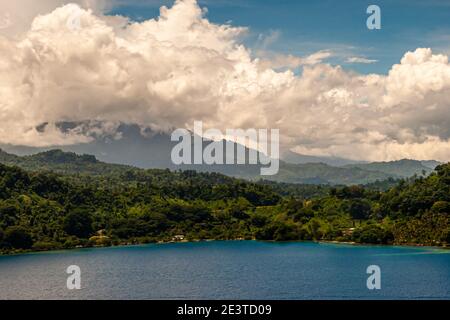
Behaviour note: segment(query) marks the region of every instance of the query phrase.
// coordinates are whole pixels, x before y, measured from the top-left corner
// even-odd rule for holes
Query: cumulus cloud
[[[140,22],[132,22],[120,17],[105,17],[98,8],[83,9],[73,3],[34,18],[27,31],[19,37],[0,37],[0,143],[7,143],[38,146],[59,145],[90,141],[92,134],[112,133],[119,122],[132,123],[158,130],[169,130],[175,127],[191,127],[195,121],[204,121],[204,128],[267,128],[280,129],[282,147],[313,155],[328,155],[367,160],[390,160],[402,158],[435,159],[445,161],[450,160],[450,116],[448,103],[450,96],[450,67],[447,56],[432,53],[428,48],[406,53],[400,63],[393,66],[388,75],[360,75],[322,62],[332,53],[327,51],[298,60],[293,56],[283,63],[289,67],[304,66],[299,75],[290,70],[280,71],[255,56],[240,42],[246,28],[211,23],[195,0],[179,0],[170,8],[162,7],[158,18]],[[61,131],[57,124],[65,121],[96,125]],[[79,24],[69,24],[75,13]]]
[[[10,27],[12,23],[11,21],[11,17],[10,13],[7,12],[0,15],[0,29],[5,29]]]
[[[90,9],[97,13],[103,12],[113,7],[120,0],[37,0],[16,0],[12,1],[2,0],[0,3],[0,35],[11,37],[15,37],[29,30],[32,22],[36,16],[50,13],[56,8],[65,4],[74,3],[85,9]]]

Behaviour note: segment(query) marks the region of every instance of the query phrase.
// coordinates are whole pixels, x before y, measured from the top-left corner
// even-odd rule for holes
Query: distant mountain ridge
[[[6,151],[0,152],[0,163],[17,165],[29,170],[38,170],[42,167],[60,172],[69,169],[74,173],[88,173],[95,174],[134,167],[148,169],[193,170],[201,172],[215,172],[234,177],[250,180],[265,180],[301,184],[318,184],[341,185],[366,184],[386,180],[390,178],[399,179],[423,174],[428,175],[440,163],[435,161],[425,161],[405,160],[389,162],[359,163],[345,159],[302,156],[291,152],[284,154],[288,161],[280,161],[280,169],[278,174],[274,176],[260,176],[260,165],[174,165],[171,160],[171,149],[179,142],[173,142],[168,134],[153,132],[142,132],[141,128],[135,125],[128,125],[122,124],[117,131],[120,138],[106,136],[96,137],[89,143],[67,146],[55,148],[38,148],[7,145],[0,145]],[[205,141],[204,146],[211,142]]]
[[[369,170],[357,167],[334,167],[319,163],[314,163],[298,165],[294,165],[281,162],[280,172],[274,176],[259,176],[258,166],[245,165],[223,166],[214,165],[210,167],[205,165],[197,168],[194,165],[190,166],[181,166],[177,169],[188,170],[195,170],[201,172],[216,172],[225,174],[234,177],[243,178],[249,180],[258,180],[262,178],[272,181],[300,184],[320,184],[341,185],[364,184],[386,180],[390,178],[399,179],[400,175],[391,174],[384,172]],[[60,150],[53,150],[26,156],[17,156],[0,150],[0,163],[8,165],[15,165],[27,170],[36,171],[47,170],[59,173],[103,175],[109,174],[113,172],[131,170],[136,169],[136,167],[127,165],[115,164],[111,164],[100,161],[93,155],[80,155],[70,152],[64,152]],[[386,163],[384,169],[389,169],[389,163]],[[392,167],[396,167],[399,163],[395,162]]]
[[[305,155],[301,154],[291,151],[284,151],[281,156],[282,160],[290,164],[301,164],[322,163],[331,166],[339,167],[352,164],[366,163],[365,162],[336,157],[322,157]]]
[[[403,160],[387,162],[377,162],[361,164],[353,164],[344,166],[347,168],[358,168],[364,170],[375,171],[397,176],[404,178],[410,177],[416,175],[428,175],[433,172],[436,167],[442,163],[435,161],[423,161],[404,159]]]
[[[442,165],[443,163],[438,161],[432,160],[427,160],[423,161],[420,161],[422,165],[429,168],[434,170],[437,166]]]

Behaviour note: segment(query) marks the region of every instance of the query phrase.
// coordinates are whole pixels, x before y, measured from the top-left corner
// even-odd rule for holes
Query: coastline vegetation
[[[450,164],[440,165],[429,177],[415,177],[397,182],[389,181],[387,190],[382,192],[379,183],[376,188],[360,186],[335,187],[325,186],[282,184],[271,182],[250,182],[212,173],[198,173],[193,171],[145,170],[99,163],[103,171],[95,175],[96,160],[85,156],[75,161],[89,161],[89,173],[82,173],[83,163],[76,163],[78,170],[73,173],[71,160],[64,159],[64,154],[58,154],[58,173],[52,172],[52,161],[43,161],[40,170],[27,171],[15,166],[0,165],[0,254],[73,248],[175,241],[252,239],[275,241],[330,241],[379,244],[447,246],[450,242]]]

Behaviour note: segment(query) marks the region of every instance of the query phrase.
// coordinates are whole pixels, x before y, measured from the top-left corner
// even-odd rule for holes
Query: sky
[[[336,1],[252,0],[180,0],[176,1],[152,0],[74,0],[75,5],[63,0],[0,0],[0,143],[35,146],[54,146],[88,142],[95,137],[114,134],[121,122],[137,124],[144,128],[169,132],[175,128],[190,128],[195,121],[204,121],[204,127],[224,130],[230,128],[263,128],[280,130],[282,148],[308,155],[342,157],[357,160],[384,161],[404,158],[450,160],[450,65],[448,59],[450,49],[450,1],[389,0],[375,2],[381,9],[381,30],[369,30],[366,25],[368,2],[357,0]],[[84,123],[68,132],[61,132],[56,124],[67,121]]]
[[[334,54],[328,61],[362,73],[387,73],[392,65],[399,62],[405,52],[421,47],[431,48],[435,52],[450,53],[448,34],[450,34],[450,1],[444,0],[421,1],[417,0],[383,0],[379,1],[351,0],[340,1],[336,0],[313,1],[306,0],[203,0],[198,3],[208,9],[208,17],[210,21],[222,24],[230,22],[235,25],[248,27],[250,31],[244,42],[251,48],[257,51],[262,49],[300,56],[308,55],[321,50],[329,50]],[[160,6],[169,5],[173,2],[166,0],[144,1],[125,1],[112,9],[109,13],[126,15],[135,20],[149,19],[158,15]],[[371,31],[366,28],[366,21],[369,15],[365,12],[370,4],[376,4],[381,8],[382,22],[381,30]],[[351,57],[366,58],[366,63],[348,62]],[[270,40],[265,42],[261,38]]]

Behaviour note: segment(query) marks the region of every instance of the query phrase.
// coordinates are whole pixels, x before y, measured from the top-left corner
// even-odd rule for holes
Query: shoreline
[[[0,253],[0,257],[6,257],[24,255],[32,254],[49,253],[66,252],[78,250],[109,248],[124,248],[129,247],[151,245],[185,244],[189,244],[213,242],[261,242],[277,244],[300,243],[332,244],[337,245],[345,245],[359,247],[357,246],[378,247],[390,247],[417,248],[422,248],[450,250],[450,246],[435,246],[420,244],[376,244],[360,243],[348,241],[339,241],[327,240],[313,241],[315,240],[307,241],[276,241],[274,240],[240,239],[227,240],[211,239],[204,240],[196,239],[194,240],[172,241],[159,241],[148,243],[124,244],[105,246],[90,246],[70,248],[65,248],[49,250],[29,250],[12,253]]]
[[[343,245],[344,244],[348,245],[361,246],[365,246],[386,247],[403,247],[422,248],[430,248],[443,249],[450,250],[450,246],[437,246],[422,244],[413,243],[395,244],[379,244],[361,243],[346,241],[321,240],[316,242],[318,243],[335,244],[339,244]]]

